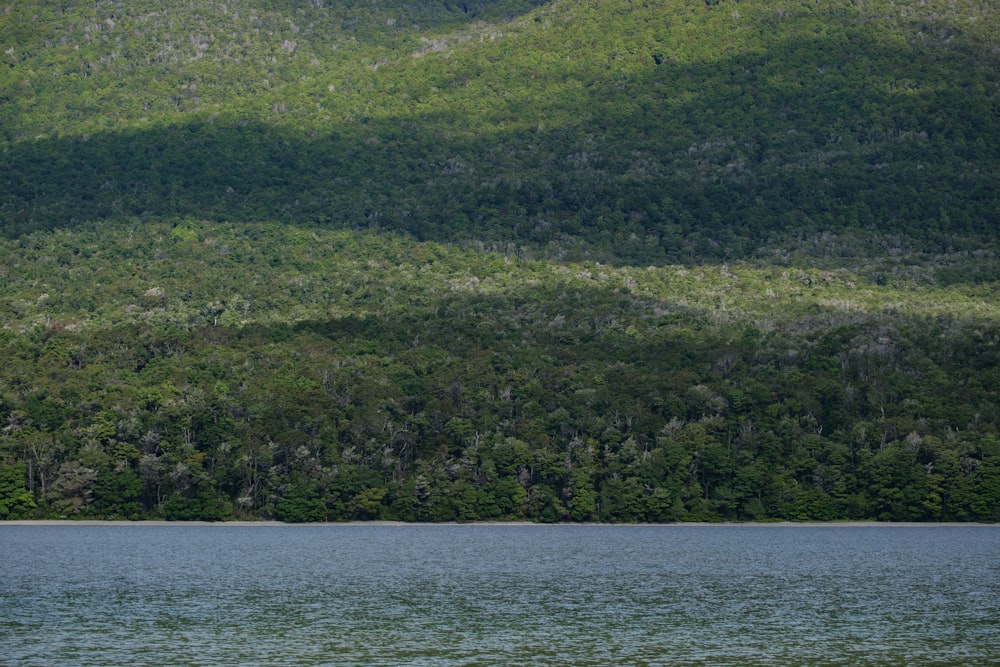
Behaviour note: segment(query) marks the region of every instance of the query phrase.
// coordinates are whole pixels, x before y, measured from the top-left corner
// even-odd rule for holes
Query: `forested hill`
[[[779,251],[790,239],[834,233],[881,253],[864,234],[903,236],[939,251],[967,250],[996,237],[998,194],[998,8],[982,0],[883,1],[592,0],[467,2],[171,0],[147,2],[11,1],[0,15],[3,71],[2,210],[8,235],[124,216],[165,219],[181,215],[228,222],[267,221],[403,232],[418,239],[529,246],[545,257],[652,263],[728,259]]]
[[[0,518],[57,517],[614,521],[759,519],[1000,520],[1000,8],[987,1],[540,0],[457,1],[209,0],[7,0],[0,19]]]

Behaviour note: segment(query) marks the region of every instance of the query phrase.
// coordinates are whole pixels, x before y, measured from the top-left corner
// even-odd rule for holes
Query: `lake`
[[[0,525],[0,665],[973,665],[1000,664],[1000,526],[740,526],[326,525],[322,526],[172,525]]]

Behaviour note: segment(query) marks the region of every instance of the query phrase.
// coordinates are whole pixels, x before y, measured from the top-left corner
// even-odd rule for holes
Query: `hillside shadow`
[[[489,249],[509,249],[557,259],[593,258],[624,263],[692,262],[749,257],[773,239],[862,230],[905,236],[943,249],[950,239],[995,240],[1000,199],[996,170],[1000,125],[980,76],[967,67],[982,56],[955,48],[937,56],[871,41],[849,45],[862,59],[840,58],[845,46],[839,37],[796,36],[765,54],[745,54],[710,62],[680,65],[648,53],[642,72],[625,82],[592,82],[581,101],[540,100],[526,111],[497,109],[494,129],[479,136],[462,130],[466,121],[457,113],[358,119],[318,134],[248,119],[220,119],[83,137],[46,138],[8,145],[0,157],[2,233],[11,237],[97,219],[128,217],[161,219],[191,217],[214,221],[267,221],[396,232],[424,240],[478,243]],[[572,119],[548,129],[503,122],[524,116]]]

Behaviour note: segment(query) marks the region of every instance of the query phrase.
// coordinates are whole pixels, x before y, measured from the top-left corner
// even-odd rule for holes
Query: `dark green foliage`
[[[0,519],[8,520],[28,518],[36,505],[31,493],[26,487],[26,473],[27,465],[24,461],[8,464],[0,464]]]
[[[220,521],[230,517],[227,511],[227,503],[223,500],[216,497],[208,491],[204,491],[195,496],[172,496],[163,503],[161,511],[164,518],[170,520],[191,521],[189,520]],[[302,520],[289,515],[288,521]]]
[[[285,522],[296,523],[324,521],[327,517],[326,506],[317,496],[316,490],[299,481],[290,483],[291,485],[277,503],[274,512],[275,518]]]
[[[142,483],[135,471],[131,468],[126,468],[118,472],[107,471],[98,477],[94,486],[94,498],[92,509],[94,515],[102,517],[111,517],[132,519],[141,517],[140,502]],[[205,518],[207,513],[201,510],[195,518]]]

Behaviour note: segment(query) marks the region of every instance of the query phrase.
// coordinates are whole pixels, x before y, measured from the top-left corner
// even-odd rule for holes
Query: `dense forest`
[[[1000,520],[1000,9],[977,0],[738,0],[346,0],[9,1],[0,19],[0,518],[110,518],[453,521]]]

